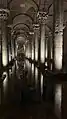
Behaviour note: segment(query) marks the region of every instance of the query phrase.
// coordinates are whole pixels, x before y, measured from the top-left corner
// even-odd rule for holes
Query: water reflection
[[[3,76],[6,76],[3,82],[3,89],[4,95],[7,91],[8,83],[8,73],[7,72],[3,72]]]
[[[38,69],[39,68],[35,67],[35,84],[36,88],[38,84]]]
[[[9,69],[9,78],[11,78],[12,74],[12,69]]]
[[[32,64],[32,74],[34,74],[34,64]]]
[[[43,94],[43,76],[41,72],[41,97]]]
[[[60,114],[61,110],[61,106],[62,94],[62,84],[56,84],[55,91],[55,111],[57,116],[60,117],[61,113]]]

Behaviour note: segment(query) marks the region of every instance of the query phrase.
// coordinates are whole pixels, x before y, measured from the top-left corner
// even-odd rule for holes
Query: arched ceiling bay
[[[27,31],[32,30],[33,32],[33,28],[32,24],[35,23],[37,14],[38,11],[43,9],[45,11],[49,14],[48,15],[46,22],[46,31],[49,32],[51,30],[52,33],[53,23],[53,0],[8,0],[8,4],[10,9],[10,16],[8,21],[9,21],[8,23],[10,24],[11,21],[12,23],[13,28],[15,26],[16,26],[15,28],[19,29],[15,32],[17,32],[17,34],[21,35],[20,30],[20,29],[24,29],[24,32],[21,33],[24,35],[24,38],[27,33]],[[64,24],[66,23],[67,19],[67,0],[64,0]],[[28,28],[29,25],[29,30]]]

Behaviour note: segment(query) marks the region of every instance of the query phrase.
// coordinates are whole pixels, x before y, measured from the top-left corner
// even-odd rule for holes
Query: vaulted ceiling
[[[23,39],[24,36],[25,40],[26,38],[25,36],[29,35],[28,36],[30,35],[28,34],[31,29],[33,32],[33,23],[36,23],[37,18],[37,14],[39,10],[43,10],[47,12],[48,14],[48,16],[46,22],[46,32],[47,34],[50,30],[52,33],[53,23],[53,0],[8,0],[8,4],[7,6],[10,10],[10,15],[8,20],[8,24],[11,25],[12,29],[14,29],[16,32],[17,35],[19,31],[20,33],[21,31],[20,35],[20,37],[21,35]],[[66,24],[67,18],[67,0],[64,0],[64,24]],[[6,0],[1,0],[1,3],[2,1],[5,5],[6,4]],[[21,34],[23,34],[23,37],[22,35]],[[19,35],[18,38],[19,40]]]

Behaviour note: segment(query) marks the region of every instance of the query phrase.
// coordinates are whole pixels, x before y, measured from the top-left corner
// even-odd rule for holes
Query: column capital
[[[11,12],[7,9],[0,8],[0,19],[5,20],[7,20],[10,13]]]
[[[46,20],[48,16],[47,12],[39,11],[38,10],[37,17],[39,22],[41,23],[45,23],[45,19]]]

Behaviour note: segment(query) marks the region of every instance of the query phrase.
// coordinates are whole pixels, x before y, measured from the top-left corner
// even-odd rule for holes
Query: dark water
[[[27,118],[32,119],[54,119],[56,118],[53,112],[53,108],[51,104],[50,103],[46,103],[42,101],[43,89],[43,76],[40,72],[40,83],[39,82],[38,78],[39,72],[37,68],[37,67],[34,66],[34,64],[30,64],[29,61],[26,60],[25,62],[21,62],[19,65],[16,60],[15,64],[7,71],[3,72],[3,75],[7,75],[6,76],[3,82],[1,83],[0,88],[0,119],[9,119],[7,118],[14,119],[22,119],[20,118],[29,119]],[[57,99],[57,94],[56,97]],[[39,83],[40,85],[39,87]]]

